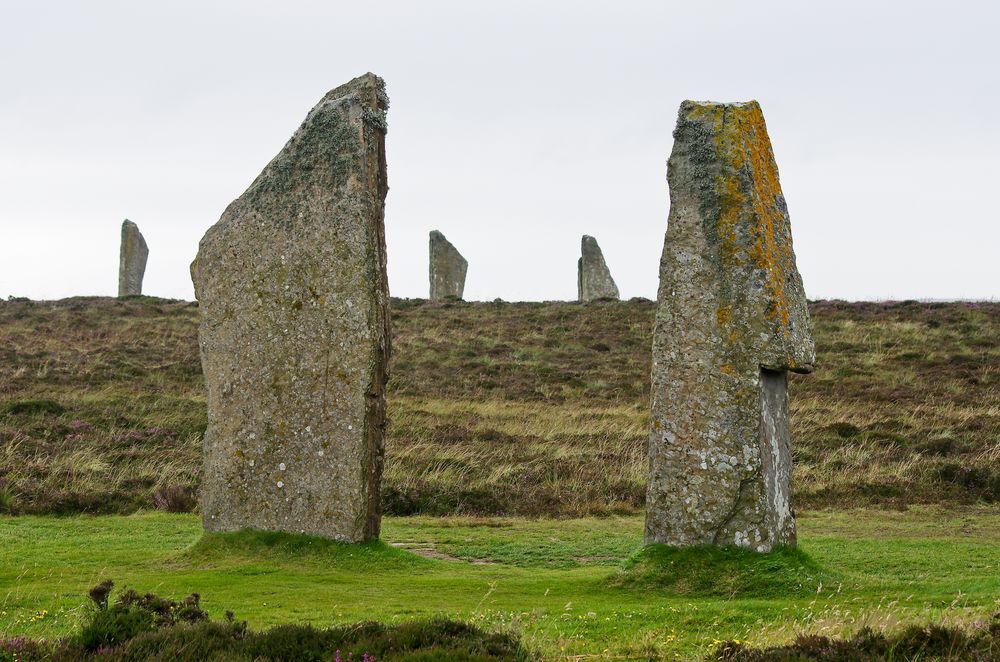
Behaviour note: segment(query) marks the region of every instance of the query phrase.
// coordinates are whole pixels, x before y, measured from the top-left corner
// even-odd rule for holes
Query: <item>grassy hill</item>
[[[393,300],[394,353],[389,396],[390,425],[383,496],[388,514],[575,515],[629,514],[643,507],[650,342],[654,305],[646,300],[585,305],[573,303],[431,303],[415,300]],[[194,509],[206,410],[196,341],[197,307],[191,303],[141,297],[136,299],[76,298],[52,302],[0,301],[0,513],[124,513],[150,507],[179,511]],[[791,378],[796,505],[800,509],[868,505],[897,508],[919,503],[962,504],[1000,500],[1000,303],[812,303],[819,371]]]

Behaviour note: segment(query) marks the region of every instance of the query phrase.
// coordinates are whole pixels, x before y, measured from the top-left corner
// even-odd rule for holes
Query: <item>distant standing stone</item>
[[[583,235],[581,243],[581,256],[578,261],[578,300],[582,302],[588,302],[600,299],[619,300],[619,291],[606,264],[603,254],[595,238],[588,235]]]
[[[429,233],[429,266],[430,300],[439,300],[451,297],[461,299],[463,295],[468,263],[457,250],[445,237],[441,232],[434,230]]]
[[[657,314],[653,341],[652,418],[645,536],[647,543],[736,545],[764,552],[779,544],[795,545],[795,523],[790,501],[791,458],[786,385],[787,371],[808,372],[813,368],[815,352],[804,291],[793,251],[789,217],[762,112],[757,102],[726,104],[685,101],[680,108],[668,170],[671,206],[661,261]]]
[[[189,271],[191,279],[195,289],[195,299],[198,300],[197,285],[197,269],[198,263],[196,257],[189,266]]]
[[[247,528],[311,534],[355,542],[379,537],[381,512],[380,495],[390,339],[384,229],[384,202],[387,191],[385,144],[387,98],[383,81],[370,72],[328,93],[308,114],[301,126],[241,197],[234,201],[202,239],[192,271],[201,314],[199,337],[202,362],[208,390],[208,426],[205,436],[201,506],[204,528],[212,532]]]
[[[142,284],[148,256],[148,247],[136,224],[127,219],[122,223],[121,234],[118,297],[137,295],[142,294]]]

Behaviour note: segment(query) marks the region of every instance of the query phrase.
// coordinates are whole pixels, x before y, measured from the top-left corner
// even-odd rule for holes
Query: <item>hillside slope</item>
[[[612,303],[443,303],[396,299],[393,303],[394,353],[389,397],[390,421],[384,495],[387,513],[575,515],[633,511],[643,506],[652,303],[644,300]],[[196,304],[141,297],[136,299],[76,298],[52,302],[0,301],[0,513],[130,512],[146,506],[185,511],[194,507],[206,408],[196,338]],[[818,302],[811,305],[819,358],[818,372],[792,378],[795,501],[799,508],[864,505],[902,507],[914,503],[963,503],[1000,500],[1000,304]]]

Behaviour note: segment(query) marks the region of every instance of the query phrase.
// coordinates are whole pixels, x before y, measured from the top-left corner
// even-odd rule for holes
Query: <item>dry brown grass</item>
[[[633,511],[643,504],[652,302],[635,300],[621,303],[459,303],[393,302],[394,355],[390,388],[390,433],[387,445],[385,501],[389,513],[578,515]],[[0,512],[126,512],[153,505],[153,494],[177,494],[197,484],[205,406],[196,339],[197,306],[190,303],[148,299],[77,298],[54,302],[0,302]],[[953,304],[817,302],[812,307],[820,370],[792,380],[793,431],[796,457],[796,497],[799,507],[873,505],[902,508],[912,503],[1000,502],[1000,304]]]

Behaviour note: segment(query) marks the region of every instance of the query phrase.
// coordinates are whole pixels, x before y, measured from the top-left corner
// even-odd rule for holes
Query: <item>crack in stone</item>
[[[736,516],[740,511],[739,505],[743,498],[745,488],[761,478],[760,472],[755,472],[751,476],[741,479],[737,492],[736,497],[730,510],[724,517],[716,529],[712,542],[713,545],[719,545],[721,536],[725,528]]]

